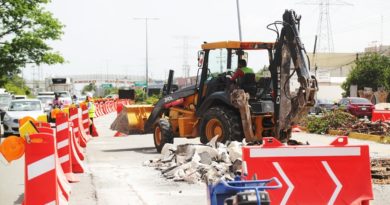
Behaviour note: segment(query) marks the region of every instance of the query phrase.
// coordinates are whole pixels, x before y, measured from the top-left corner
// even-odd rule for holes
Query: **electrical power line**
[[[332,30],[330,15],[330,6],[351,6],[353,5],[349,3],[344,1],[338,0],[331,2],[329,1],[331,0],[320,0],[316,1],[307,1],[299,2],[296,4],[309,5],[315,5],[319,7],[319,15],[317,27],[317,50],[320,52],[326,52],[330,53],[334,52],[334,46]]]

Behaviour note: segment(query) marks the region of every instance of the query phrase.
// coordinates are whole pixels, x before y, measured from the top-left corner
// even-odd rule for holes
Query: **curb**
[[[390,144],[390,137],[388,136],[384,136],[369,134],[360,133],[356,132],[350,132],[348,135],[349,138],[357,139],[362,140],[367,140],[379,143],[388,144]],[[343,135],[344,133],[344,131],[340,130],[330,130],[329,129],[328,134],[333,135]]]

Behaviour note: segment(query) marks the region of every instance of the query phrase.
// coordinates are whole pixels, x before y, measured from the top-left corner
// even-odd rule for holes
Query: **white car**
[[[39,95],[38,94],[37,99],[41,101],[42,104],[44,109],[46,112],[50,112],[54,98],[54,95]]]
[[[4,128],[4,135],[8,135],[13,134],[18,135],[19,133],[19,119],[24,118],[22,117],[28,116],[32,117],[36,120],[38,116],[45,114],[44,109],[40,100],[36,99],[22,99],[20,100],[12,100],[7,111],[6,112],[4,116],[3,122]]]

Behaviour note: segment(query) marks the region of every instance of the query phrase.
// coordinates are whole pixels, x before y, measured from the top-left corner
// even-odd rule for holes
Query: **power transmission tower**
[[[188,82],[188,80],[190,76],[190,70],[191,68],[188,61],[189,55],[189,47],[190,49],[189,42],[190,38],[194,38],[186,35],[182,35],[184,36],[177,36],[175,37],[182,40],[182,47],[181,45],[182,51],[182,58],[183,62],[182,65],[183,77],[185,80],[185,86],[189,85]]]
[[[326,52],[330,53],[334,52],[334,46],[333,39],[331,22],[330,15],[330,6],[350,6],[354,5],[344,1],[338,0],[332,2],[329,0],[320,0],[316,1],[305,1],[297,3],[297,4],[308,5],[314,5],[318,6],[319,10],[319,17],[317,27],[317,51],[322,52]]]

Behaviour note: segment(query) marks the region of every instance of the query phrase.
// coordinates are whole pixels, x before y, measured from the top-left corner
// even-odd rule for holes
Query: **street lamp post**
[[[148,87],[148,79],[149,81],[148,74],[148,21],[151,20],[158,20],[158,18],[153,18],[145,17],[143,18],[134,18],[134,20],[141,20],[145,21],[145,33],[146,37],[145,39],[146,43],[145,41],[146,50],[145,48],[146,52],[146,60],[145,64],[146,68],[145,67],[146,71],[145,77],[146,83],[146,97],[147,99]]]
[[[240,16],[239,1],[240,0],[236,0],[237,14],[238,22],[239,36],[239,40],[242,41],[242,36],[241,27]]]

